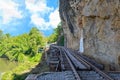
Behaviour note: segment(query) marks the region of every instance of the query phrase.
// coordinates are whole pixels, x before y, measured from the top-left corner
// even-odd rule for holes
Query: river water
[[[1,74],[4,72],[9,71],[13,69],[18,65],[17,62],[12,62],[4,58],[0,58],[0,80],[1,80]]]

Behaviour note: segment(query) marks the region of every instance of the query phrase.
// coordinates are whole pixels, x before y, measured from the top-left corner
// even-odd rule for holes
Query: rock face
[[[84,44],[84,49],[85,49],[83,54],[93,58],[106,66],[106,69],[110,69],[120,70],[120,0],[59,0],[60,2],[59,11],[62,22],[65,39],[64,38],[65,45],[66,47],[78,50],[80,45],[79,46],[80,39],[81,29],[83,30]]]

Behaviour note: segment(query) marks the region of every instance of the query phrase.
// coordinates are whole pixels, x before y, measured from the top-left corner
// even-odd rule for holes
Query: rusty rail
[[[77,60],[86,66],[89,71],[91,68],[91,66],[85,62],[80,58],[77,58]],[[68,54],[69,53],[74,57],[72,54],[72,52],[69,52],[69,51],[66,47],[65,50]]]
[[[68,61],[75,76],[76,80],[82,80],[79,75],[74,66],[68,54],[72,54],[75,58],[86,66],[89,68],[87,69],[92,69],[96,72],[106,80],[115,80],[113,79],[104,72],[99,69],[89,62],[83,58],[82,59],[82,55],[79,54],[81,53],[75,52],[74,53],[72,52],[68,49],[64,47],[53,46],[59,49],[60,51],[63,50],[62,53],[63,51]]]
[[[73,72],[75,76],[76,80],[82,80],[76,70],[74,66],[67,55],[65,50],[66,49],[62,48],[64,51],[66,57],[70,65]]]
[[[93,65],[89,62],[87,61],[83,58],[82,57],[80,54],[81,53],[78,53],[74,54],[76,53],[72,54],[74,53],[71,54],[77,58],[77,59],[81,59],[83,61],[87,64],[91,66],[91,68],[97,72],[103,77],[107,80],[115,80],[113,79],[104,72],[99,69]]]

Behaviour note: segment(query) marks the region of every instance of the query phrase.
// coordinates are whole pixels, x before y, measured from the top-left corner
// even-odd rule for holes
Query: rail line
[[[54,47],[58,49],[60,53],[60,60],[61,68],[63,68],[62,66],[66,64],[65,63],[66,61],[70,64],[68,65],[66,65],[64,68],[66,67],[67,66],[69,66],[71,68],[71,72],[72,70],[74,77],[75,75],[75,80],[83,80],[81,77],[81,73],[80,75],[81,69],[85,69],[94,71],[96,73],[94,74],[100,75],[97,77],[103,77],[99,79],[102,80],[115,80],[112,78],[106,73],[102,71],[92,64],[86,60],[84,59],[82,55],[79,54],[81,53],[70,51],[72,50],[64,47],[54,46]],[[79,70],[75,67],[77,66],[79,69]],[[63,57],[64,54],[65,57]],[[87,80],[86,78],[85,80]],[[92,80],[91,78],[90,80]],[[65,59],[66,57],[66,60]]]
[[[97,66],[95,66],[99,63],[97,63],[93,61],[95,63],[91,63],[93,62],[92,61],[87,59],[89,57],[85,58],[87,56],[84,56],[78,52],[68,48],[54,45],[52,45],[49,53],[49,64],[48,62],[49,66],[51,72],[52,70],[52,72],[40,74],[41,75],[32,75],[28,76],[25,80],[34,80],[32,79],[37,80],[120,80],[120,72],[106,72],[106,73],[102,71],[102,68],[101,64],[100,64]],[[100,67],[101,67],[101,68],[97,68]],[[95,64],[97,64],[95,65],[93,64]]]
[[[89,62],[85,60],[82,56],[82,55],[79,54],[81,53],[73,53],[66,48],[65,49],[68,53],[73,55],[77,60],[81,62],[81,61],[84,62],[84,63],[89,65],[94,71],[98,73],[106,80],[115,80],[113,79],[104,72],[99,69],[93,65]]]
[[[80,77],[73,64],[65,52],[64,53],[70,65],[74,75],[75,75],[76,80],[82,80]]]

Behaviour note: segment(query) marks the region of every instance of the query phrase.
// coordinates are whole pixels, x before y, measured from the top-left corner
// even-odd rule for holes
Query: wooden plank
[[[25,80],[36,80],[38,75],[36,74],[30,74],[30,76],[29,74]]]

